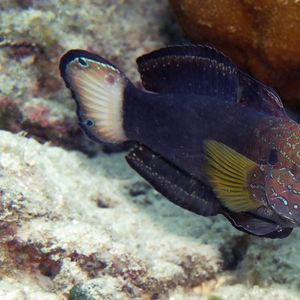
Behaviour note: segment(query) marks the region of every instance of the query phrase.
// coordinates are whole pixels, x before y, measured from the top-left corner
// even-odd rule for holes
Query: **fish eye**
[[[89,120],[86,120],[83,122],[85,126],[89,127],[90,128],[95,126],[95,122],[93,120],[87,119]]]
[[[278,162],[278,158],[276,149],[272,149],[269,155],[269,163],[272,165],[274,165]]]
[[[80,65],[84,67],[88,67],[88,65],[87,61],[83,58],[80,58],[80,56],[77,60],[77,61]]]

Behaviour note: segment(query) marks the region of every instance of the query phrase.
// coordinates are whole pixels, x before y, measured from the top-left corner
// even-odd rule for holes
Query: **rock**
[[[206,0],[169,0],[179,23],[187,36],[193,43],[208,43],[223,51],[233,59],[240,67],[277,90],[287,104],[299,110],[300,106],[300,33],[299,25],[300,21],[300,1],[245,0],[225,0],[213,2]]]
[[[1,278],[0,285],[0,298],[4,300],[35,300],[39,299],[44,300],[60,300],[60,297],[51,292],[45,292],[40,286],[42,282],[37,283],[34,278],[29,276],[28,274],[23,273],[19,276],[15,274],[14,278],[8,277]]]
[[[116,300],[121,300],[128,299],[128,296],[122,290],[122,284],[117,279],[107,276],[103,276],[105,277],[89,280],[84,283],[74,286],[70,292],[70,297],[69,295],[70,300],[95,300],[99,299]]]
[[[149,199],[147,204],[129,196],[130,187],[141,181],[129,168],[121,154],[107,155],[103,154],[91,159],[82,154],[40,144],[34,140],[2,131],[0,135],[0,191],[1,273],[2,277],[14,277],[16,273],[31,274],[32,280],[43,292],[61,296],[69,293],[74,294],[101,286],[104,290],[95,295],[105,294],[117,282],[119,287],[114,292],[120,299],[147,296],[152,297],[155,293],[162,296],[178,286],[188,287],[213,278],[223,269],[222,254],[219,249],[224,240],[218,240],[223,234],[230,238],[239,234],[228,224],[223,227],[223,221],[213,224],[213,220],[204,219],[199,223],[199,218],[176,207],[148,188],[144,192],[143,196]],[[216,232],[214,239],[208,244],[207,230]],[[98,279],[97,284],[88,282],[92,279]],[[15,283],[22,281],[21,274]],[[99,206],[99,199],[106,204]]]

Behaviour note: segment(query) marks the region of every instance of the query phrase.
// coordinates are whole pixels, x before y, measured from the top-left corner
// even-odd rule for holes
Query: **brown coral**
[[[252,73],[258,78],[275,88],[289,105],[300,107],[300,28],[300,1],[296,0],[292,1],[282,0],[222,0],[218,1],[200,0],[169,0],[175,14],[185,33],[195,43],[209,43],[222,50],[244,69]]]

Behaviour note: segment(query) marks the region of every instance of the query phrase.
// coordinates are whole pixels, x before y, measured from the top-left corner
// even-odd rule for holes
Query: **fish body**
[[[206,176],[203,172],[204,157],[203,144],[204,141],[210,139],[216,140],[231,147],[240,153],[256,161],[268,159],[268,155],[273,146],[271,142],[264,151],[266,155],[262,154],[261,150],[250,145],[261,145],[266,146],[265,141],[266,137],[256,130],[260,124],[272,118],[247,108],[237,106],[234,102],[230,102],[224,103],[221,99],[210,97],[205,97],[194,95],[183,95],[179,97],[176,95],[167,95],[138,93],[137,95],[128,98],[125,112],[124,125],[129,140],[136,140],[149,147],[155,152],[160,154],[184,170],[190,173],[200,180],[206,180]]]
[[[300,185],[298,181],[300,166],[300,126],[288,117],[276,92],[239,70],[231,60],[213,48],[202,46],[178,46],[158,50],[137,59],[138,67],[145,90],[137,89],[117,67],[99,56],[82,50],[72,50],[63,56],[60,65],[61,73],[76,102],[80,126],[94,141],[121,143],[125,141],[135,141],[135,145],[126,158],[129,164],[161,193],[174,203],[198,214],[208,216],[222,213],[238,229],[259,236],[274,238],[282,238],[290,234],[293,228],[300,225]]]

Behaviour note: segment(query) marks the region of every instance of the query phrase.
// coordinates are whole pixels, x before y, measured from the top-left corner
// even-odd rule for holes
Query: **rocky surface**
[[[300,2],[296,0],[289,1],[281,0],[222,0],[213,2],[208,0],[169,0],[173,10],[187,37],[195,43],[208,43],[222,50],[245,70],[253,74],[259,79],[270,85],[278,91],[286,103],[300,111],[300,58],[299,54],[300,48]]]
[[[0,179],[1,193],[1,273],[11,277],[17,272],[30,273],[45,291],[61,295],[67,295],[75,284],[89,284],[89,279],[100,278],[92,284],[99,287],[103,286],[103,293],[113,285],[117,286],[114,293],[129,297],[140,297],[144,295],[163,294],[179,285],[194,285],[213,278],[222,268],[222,257],[217,248],[193,238],[213,223],[209,219],[194,225],[196,219],[174,207],[151,190],[135,175],[128,169],[121,155],[115,155],[109,159],[104,155],[91,159],[81,154],[39,144],[34,140],[16,136],[6,132],[1,133],[0,157],[1,175]],[[130,197],[129,193],[140,184],[140,195]],[[225,230],[216,225],[213,231],[220,231],[215,237]],[[18,276],[23,282],[23,276]]]

